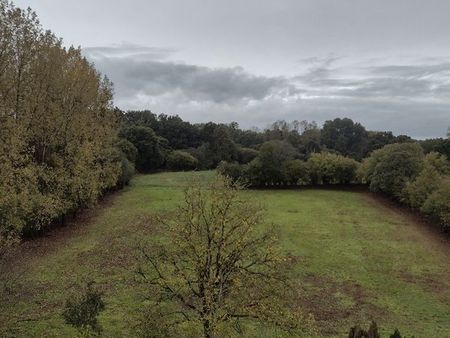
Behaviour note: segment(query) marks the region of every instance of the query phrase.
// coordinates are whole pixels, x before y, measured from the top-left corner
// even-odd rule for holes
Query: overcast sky
[[[30,6],[37,12],[43,25],[62,37],[67,45],[82,45],[85,55],[115,83],[115,104],[122,109],[150,109],[156,113],[179,114],[182,118],[195,122],[211,121],[224,122],[236,121],[243,127],[264,127],[276,119],[322,121],[338,117],[349,117],[374,130],[391,130],[396,134],[407,134],[419,138],[444,136],[450,121],[450,0],[150,0],[82,0],[72,1],[50,0],[15,0],[15,4],[21,7]]]

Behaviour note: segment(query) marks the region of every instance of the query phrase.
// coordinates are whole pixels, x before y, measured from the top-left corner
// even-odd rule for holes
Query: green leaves
[[[112,108],[112,87],[108,79],[102,77],[82,55],[80,49],[62,47],[62,41],[49,31],[44,31],[32,10],[23,11],[6,1],[0,0],[0,7],[0,131],[0,236],[4,238],[39,231],[67,214],[92,205],[107,190],[115,187],[122,170],[121,159],[114,155],[113,143],[117,136],[118,119]]]

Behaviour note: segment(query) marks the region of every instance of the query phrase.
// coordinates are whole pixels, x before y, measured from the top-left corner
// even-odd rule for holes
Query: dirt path
[[[56,227],[37,237],[25,240],[12,250],[0,263],[0,274],[7,274],[20,268],[20,263],[32,261],[55,252],[60,248],[67,244],[71,239],[84,236],[94,223],[95,218],[99,212],[112,206],[114,202],[124,191],[107,194],[95,207],[79,212],[75,218],[66,221],[66,225]]]
[[[372,192],[366,191],[361,193],[368,202],[378,208],[390,214],[399,215],[407,220],[407,224],[413,227],[417,230],[425,244],[426,244],[435,251],[437,247],[444,252],[450,257],[450,237],[440,229],[439,225],[428,219],[423,215],[397,203],[382,195]]]

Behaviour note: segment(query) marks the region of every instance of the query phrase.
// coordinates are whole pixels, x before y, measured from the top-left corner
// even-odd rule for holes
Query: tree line
[[[0,207],[0,248],[5,248],[19,237],[36,233],[56,222],[64,222],[65,217],[93,204],[103,194],[121,184],[125,157],[116,145],[121,116],[112,107],[112,84],[105,78],[82,56],[79,48],[65,48],[58,37],[42,28],[35,13],[30,10],[22,10],[7,1],[0,0]]]
[[[178,115],[155,114],[148,110],[122,112],[118,110],[122,118],[121,136],[132,144],[137,149],[129,149],[130,158],[136,158],[136,167],[141,173],[167,169],[179,170],[204,169],[215,169],[219,163],[223,161],[245,164],[255,159],[265,142],[283,142],[286,152],[292,152],[295,159],[306,160],[313,154],[324,152],[345,156],[360,161],[374,151],[389,144],[419,142],[425,153],[438,152],[450,159],[450,138],[439,138],[417,141],[406,135],[395,136],[389,131],[370,131],[360,124],[348,118],[338,118],[327,121],[320,128],[315,121],[295,121],[289,122],[281,120],[262,130],[256,129],[243,129],[235,122],[226,124],[210,122],[194,124],[183,120]]]

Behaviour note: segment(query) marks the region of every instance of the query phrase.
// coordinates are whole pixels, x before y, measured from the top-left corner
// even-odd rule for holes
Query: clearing
[[[322,337],[346,337],[349,327],[358,322],[367,325],[372,318],[376,320],[385,336],[398,327],[402,333],[420,338],[439,337],[450,337],[450,244],[448,240],[417,220],[410,214],[367,192],[318,189],[297,190],[260,190],[243,192],[251,199],[262,202],[266,206],[268,223],[272,222],[279,227],[283,250],[299,257],[295,272],[302,298],[298,300],[300,307],[314,314],[320,328]],[[212,176],[213,172],[165,173],[135,177],[130,187],[104,200],[96,209],[85,212],[70,226],[58,229],[39,239],[26,242],[19,247],[14,257],[0,266],[0,337],[75,337],[76,331],[64,324],[60,315],[68,294],[77,291],[84,282],[92,280],[104,291],[107,308],[99,317],[106,337],[131,337],[136,323],[146,288],[136,280],[137,249],[141,242],[158,240],[157,233],[152,232],[151,217],[155,213],[173,210],[182,197],[182,186],[193,177],[205,179]],[[259,332],[260,336],[270,336],[270,332]]]

